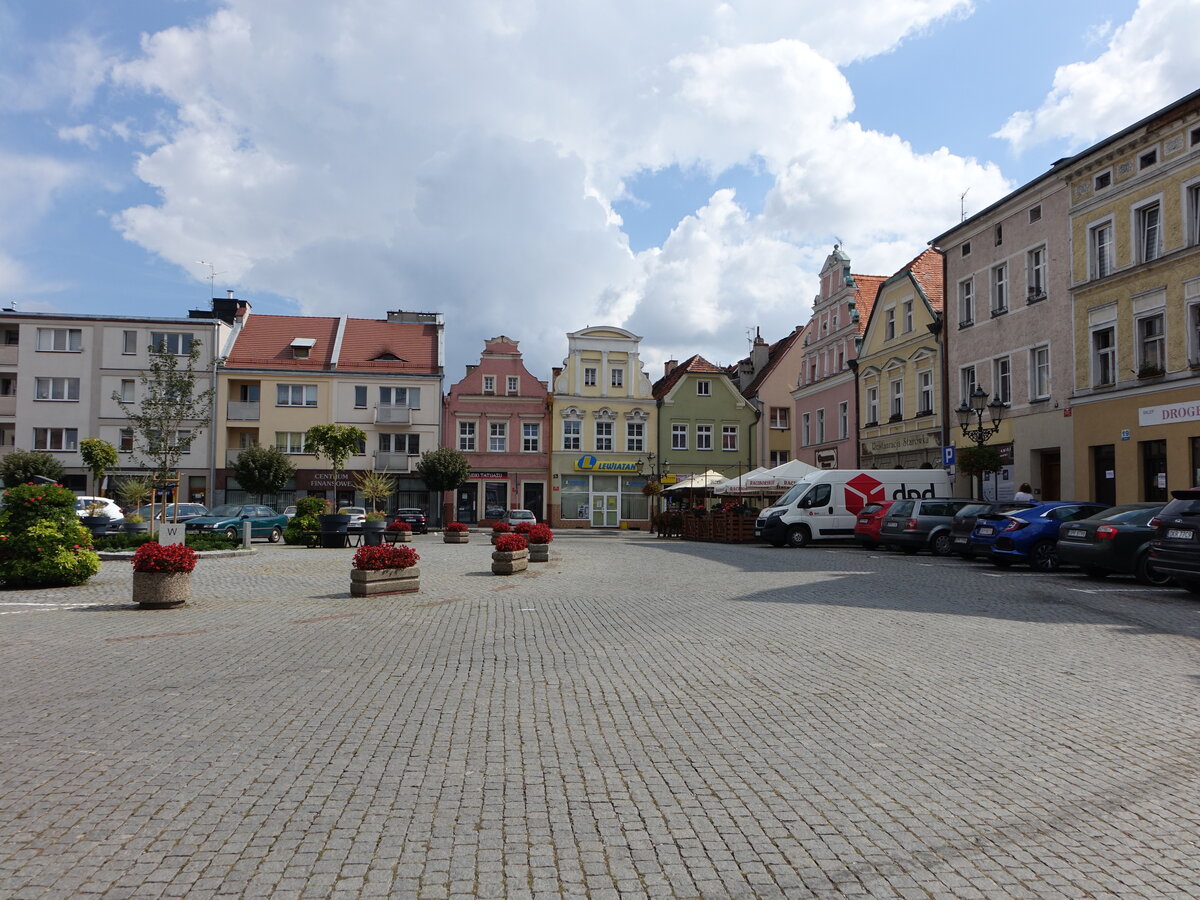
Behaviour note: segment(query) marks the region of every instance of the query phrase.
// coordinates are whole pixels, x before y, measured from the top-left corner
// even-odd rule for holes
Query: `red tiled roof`
[[[942,312],[944,305],[943,272],[943,253],[930,247],[924,251],[899,270],[899,272],[909,271],[916,280],[935,311]]]
[[[362,370],[366,371],[385,370],[408,372],[437,373],[437,326],[362,319],[348,319],[337,370]]]
[[[310,317],[263,315],[253,314],[246,318],[245,323],[226,362],[226,366],[232,368],[276,368],[320,371],[329,368],[339,319],[330,317]],[[308,359],[295,359],[290,343],[297,338],[312,338],[316,340]]]
[[[652,388],[652,394],[657,400],[665,397],[684,375],[691,373],[721,375],[727,374],[727,370],[714,365],[698,355],[693,356],[676,366],[662,378],[655,382]]]
[[[886,276],[880,276],[852,274],[858,289],[855,294],[855,307],[858,314],[858,335],[863,335],[877,296],[880,287],[886,280]]]
[[[255,368],[322,371],[333,370],[333,355],[340,319],[333,317],[278,316],[254,314],[248,317],[226,362],[228,368]],[[336,371],[437,373],[437,326],[365,319],[347,319]],[[316,340],[309,359],[295,359],[291,344],[297,338],[310,338]]]

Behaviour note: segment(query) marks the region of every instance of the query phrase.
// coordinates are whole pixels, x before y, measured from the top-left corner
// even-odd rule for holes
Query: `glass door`
[[[592,511],[591,522],[593,528],[619,528],[619,494],[592,494]]]

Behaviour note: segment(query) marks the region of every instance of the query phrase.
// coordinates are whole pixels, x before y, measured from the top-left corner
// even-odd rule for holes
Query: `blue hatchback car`
[[[1089,517],[1108,508],[1107,504],[1071,501],[1053,501],[1040,503],[1027,509],[982,515],[977,520],[970,538],[971,543],[986,546],[989,558],[996,566],[1007,567],[1016,562],[1025,562],[1038,571],[1055,571],[1060,565],[1057,548],[1058,531],[1063,523]]]

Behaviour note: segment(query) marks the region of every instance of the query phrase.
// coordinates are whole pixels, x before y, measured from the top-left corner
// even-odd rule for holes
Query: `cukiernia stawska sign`
[[[602,460],[593,455],[585,455],[576,460],[574,467],[575,471],[594,472],[639,472],[638,462],[632,462],[612,460]]]

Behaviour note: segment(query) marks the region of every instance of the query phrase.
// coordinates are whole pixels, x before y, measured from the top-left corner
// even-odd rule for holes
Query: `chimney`
[[[665,362],[665,367],[664,376],[669,375],[675,367],[677,367],[679,364],[678,360],[674,359],[670,359]]]
[[[227,289],[227,299],[234,299],[235,295],[235,291],[232,289]]]
[[[751,352],[750,360],[752,369],[755,374],[761,371],[767,364],[769,360],[769,345],[762,339],[760,330],[756,329],[756,334]]]

